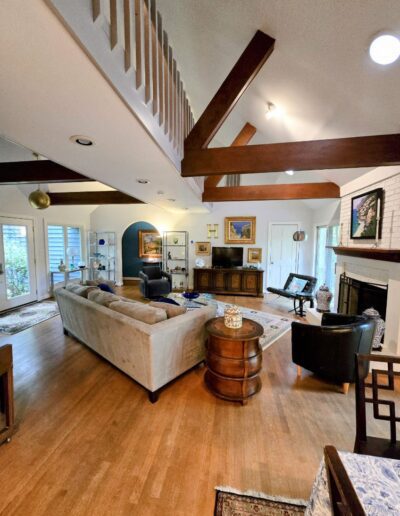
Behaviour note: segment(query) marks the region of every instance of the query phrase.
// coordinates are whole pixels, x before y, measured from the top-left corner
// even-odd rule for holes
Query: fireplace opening
[[[365,309],[373,308],[379,312],[381,318],[385,321],[386,317],[387,297],[388,285],[384,285],[365,282],[348,276],[344,273],[340,275],[338,309],[338,313],[351,314],[355,314],[360,315]],[[384,334],[381,340],[383,343]]]

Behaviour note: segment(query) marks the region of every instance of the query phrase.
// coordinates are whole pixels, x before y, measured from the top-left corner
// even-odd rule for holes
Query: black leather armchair
[[[160,266],[146,266],[139,272],[139,276],[141,279],[140,286],[140,290],[143,296],[147,298],[152,298],[169,294],[172,289],[172,279],[171,275],[161,270]]]
[[[323,313],[321,326],[303,324],[296,322],[292,323],[292,360],[298,367],[298,376],[301,376],[301,368],[303,367],[331,381],[342,384],[344,393],[347,394],[349,384],[355,382],[356,375],[355,360],[356,353],[368,354],[371,352],[375,327],[375,321],[362,316],[328,313]],[[369,373],[366,367],[365,376]]]
[[[304,316],[304,303],[308,301],[310,302],[310,307],[314,308],[314,292],[317,282],[317,278],[311,276],[298,274],[294,273],[290,273],[283,288],[268,287],[267,291],[284,297],[293,299],[294,306],[293,310],[297,315]],[[301,291],[294,291],[289,288],[293,280],[294,279],[306,280],[307,282]],[[295,305],[298,300],[299,306]]]

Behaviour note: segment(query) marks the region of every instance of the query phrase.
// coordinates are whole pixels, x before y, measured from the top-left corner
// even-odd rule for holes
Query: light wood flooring
[[[296,367],[291,363],[290,332],[264,351],[261,392],[245,406],[220,400],[212,396],[203,385],[204,368],[198,367],[168,386],[161,394],[158,403],[151,405],[143,388],[73,338],[64,336],[60,318],[56,317],[11,337],[0,337],[0,343],[13,343],[17,431],[11,443],[0,447],[0,515],[8,515],[200,515],[213,515],[215,486],[230,486],[242,490],[252,489],[272,494],[307,499],[320,461],[324,444],[332,444],[342,450],[352,450],[354,439],[354,386],[347,396],[341,394],[340,387],[326,383],[309,374],[299,381],[296,377]],[[269,299],[235,298],[223,296],[222,300],[271,312],[287,314],[287,307]],[[120,292],[132,297],[138,296],[136,287],[124,287]]]

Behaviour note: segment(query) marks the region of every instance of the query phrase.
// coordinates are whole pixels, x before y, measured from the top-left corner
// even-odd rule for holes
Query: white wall
[[[245,246],[244,258],[247,259],[247,247],[261,247],[263,251],[263,268],[266,268],[268,252],[268,228],[270,222],[284,222],[297,223],[311,236],[308,240],[300,244],[299,255],[299,272],[307,274],[312,272],[313,241],[312,220],[314,211],[300,201],[275,201],[263,202],[247,202],[215,203],[211,213],[198,214],[189,212],[171,213],[151,205],[113,206],[100,206],[91,213],[91,230],[108,230],[117,232],[118,251],[117,276],[117,282],[122,281],[121,242],[123,233],[130,224],[143,220],[152,224],[161,232],[167,230],[185,230],[189,232],[189,267],[192,271],[196,257],[194,251],[196,241],[207,241],[207,223],[219,224],[219,239],[212,239],[212,245],[219,246],[224,246],[224,218],[228,216],[256,216],[256,243],[251,246]],[[212,257],[203,257],[210,265]]]
[[[85,252],[86,232],[89,228],[90,220],[90,212],[94,208],[89,206],[82,207],[72,206],[71,207],[63,206],[51,207],[45,210],[37,210],[30,207],[28,200],[28,192],[35,188],[26,185],[22,187],[10,186],[0,186],[0,215],[8,217],[23,217],[32,219],[34,224],[34,236],[36,263],[36,271],[38,295],[38,299],[43,299],[49,296],[49,280],[46,251],[45,224],[68,224],[80,226],[84,229],[83,237],[84,249]]]

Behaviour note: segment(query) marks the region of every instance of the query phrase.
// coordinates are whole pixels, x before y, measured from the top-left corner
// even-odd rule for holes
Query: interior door
[[[297,272],[297,244],[293,239],[294,232],[298,230],[298,224],[280,224],[271,224],[270,230],[268,272],[268,286],[279,288],[283,288],[285,282],[288,276],[292,272]]]
[[[0,311],[16,307],[37,300],[33,233],[33,224],[32,220],[0,217]]]

